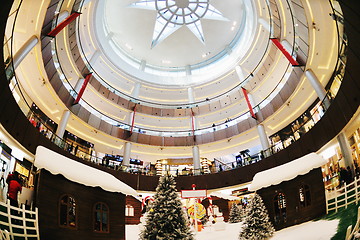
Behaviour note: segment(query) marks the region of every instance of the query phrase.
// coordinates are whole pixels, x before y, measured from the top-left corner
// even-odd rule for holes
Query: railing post
[[[11,213],[11,209],[10,202],[9,200],[6,200],[6,204],[8,217],[9,229],[10,235],[12,240],[14,240],[13,231],[12,220],[11,215],[12,217]]]
[[[355,194],[356,204],[358,204],[358,198],[359,200],[358,195],[358,182],[357,184],[358,180],[356,177],[356,175],[354,179]]]
[[[25,204],[22,204],[21,211],[22,209],[21,214],[22,222],[24,234],[26,234],[25,236],[25,240],[28,240],[27,234],[26,219],[25,208]]]
[[[352,225],[351,225],[349,226],[348,227],[346,233],[346,235],[345,240],[350,240],[350,237],[352,229]]]
[[[326,214],[330,213],[329,212],[329,206],[328,199],[326,199]]]
[[[338,199],[337,201],[337,196],[335,196],[335,212],[339,211],[338,210],[338,205],[337,203]]]
[[[345,185],[344,189],[345,201],[345,209],[347,209],[348,202],[347,199],[347,193],[348,195],[347,190],[347,185],[345,181],[344,185]]]

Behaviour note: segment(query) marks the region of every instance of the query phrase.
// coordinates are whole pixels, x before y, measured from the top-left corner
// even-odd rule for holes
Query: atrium
[[[83,0],[6,0],[1,11],[1,33],[3,37],[0,94],[0,154],[5,177],[16,170],[23,180],[23,189],[18,202],[38,209],[39,232],[42,239],[80,239],[125,239],[125,224],[139,224],[146,197],[153,197],[160,176],[169,173],[175,177],[178,192],[203,188],[207,192],[201,199],[203,206],[213,205],[209,198],[225,201],[226,209],[219,206],[222,216],[228,221],[230,204],[247,202],[256,191],[263,198],[276,231],[339,210],[328,203],[343,185],[340,170],[349,168],[356,184],[360,159],[360,112],[359,108],[360,82],[358,76],[360,63],[359,32],[356,26],[360,19],[356,10],[357,4],[342,1],[288,0]],[[108,214],[110,223],[101,222],[93,229],[91,210]],[[76,207],[76,219],[72,221],[68,212],[63,223],[61,206]],[[89,217],[81,217],[80,212],[88,209]],[[7,199],[4,184],[1,200]]]

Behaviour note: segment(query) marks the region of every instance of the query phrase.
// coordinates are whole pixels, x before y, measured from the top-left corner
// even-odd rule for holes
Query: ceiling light
[[[162,60],[162,63],[167,64],[171,63],[171,61],[167,60]]]

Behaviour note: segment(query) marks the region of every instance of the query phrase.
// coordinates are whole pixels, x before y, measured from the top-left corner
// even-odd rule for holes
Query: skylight
[[[208,0],[143,0],[131,4],[130,7],[157,11],[157,13],[151,46],[152,48],[154,47],[173,33],[185,25],[203,44],[206,44],[200,19],[209,19],[223,21],[230,21],[223,16],[221,12],[211,5]]]

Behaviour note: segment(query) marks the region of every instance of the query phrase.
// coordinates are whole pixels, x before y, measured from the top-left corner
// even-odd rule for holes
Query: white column
[[[256,103],[252,94],[250,93],[248,93],[248,96],[250,104],[252,107],[254,111],[254,113],[258,113],[258,111],[260,115],[262,113],[260,112],[259,111],[259,107],[256,107]]]
[[[107,36],[106,37],[107,40],[110,40],[112,37],[113,39],[114,33],[115,32],[109,32]]]
[[[194,175],[200,175],[200,166],[201,168],[200,159],[200,155],[199,148],[196,144],[195,147],[194,145],[192,149],[193,151],[193,159],[194,171]]]
[[[317,77],[311,69],[309,69],[305,71],[305,75],[314,89],[319,99],[322,101],[324,100],[324,104],[326,109],[330,106],[330,102],[329,101],[326,97],[326,92],[323,86]]]
[[[131,145],[132,146],[131,142],[126,142],[124,145],[123,157],[123,161],[122,163],[123,169],[127,169],[125,168],[129,167],[130,163]]]
[[[266,20],[262,18],[259,18],[258,21],[267,31],[271,33],[271,37],[273,37],[273,32],[270,26],[269,21]]]
[[[187,89],[188,93],[188,102],[190,103],[194,103],[195,101],[193,88],[191,87],[190,87]]]
[[[236,66],[235,69],[235,70],[240,81],[241,82],[245,80],[245,77],[242,70],[240,66]]]
[[[134,116],[134,112],[132,111],[130,112],[129,113],[129,120],[128,124],[130,127],[130,129],[132,125],[132,121]]]
[[[79,93],[80,90],[83,84],[85,79],[84,78],[80,78],[80,80],[79,78],[74,88],[75,92],[78,93]]]
[[[98,50],[96,50],[90,59],[89,62],[90,65],[94,65],[96,61],[100,55],[102,53]]]
[[[346,169],[349,165],[351,168],[353,173],[354,171],[353,160],[352,158],[350,146],[346,136],[344,132],[341,132],[337,137],[337,138],[340,148],[344,161]]]
[[[132,92],[132,97],[137,98],[138,98],[141,85],[138,81],[135,86],[134,87],[134,88]]]
[[[191,69],[190,65],[186,65],[185,67],[186,75],[188,76],[192,75],[191,70]]]
[[[68,11],[64,11],[58,14],[57,24],[61,23],[63,21],[69,16],[69,12]]]
[[[22,61],[27,55],[36,45],[39,41],[37,37],[34,35],[24,43],[24,44],[15,54],[13,58],[13,61],[14,69],[16,69]]]
[[[293,47],[288,41],[284,39],[284,40],[281,41],[281,43],[282,45],[289,54],[292,54],[292,56],[295,60],[297,56],[295,55],[297,55],[294,48],[294,53],[293,51]]]
[[[141,71],[144,71],[146,66],[146,61],[145,60],[141,60],[141,62],[139,68]]]
[[[260,140],[262,148],[262,150],[265,150],[269,148],[270,146],[267,135],[265,131],[265,129],[263,125],[262,124],[258,124],[257,127],[257,129]]]
[[[66,127],[70,116],[70,111],[68,110],[64,110],[61,118],[56,131],[56,135],[60,137],[61,138],[63,138]]]

